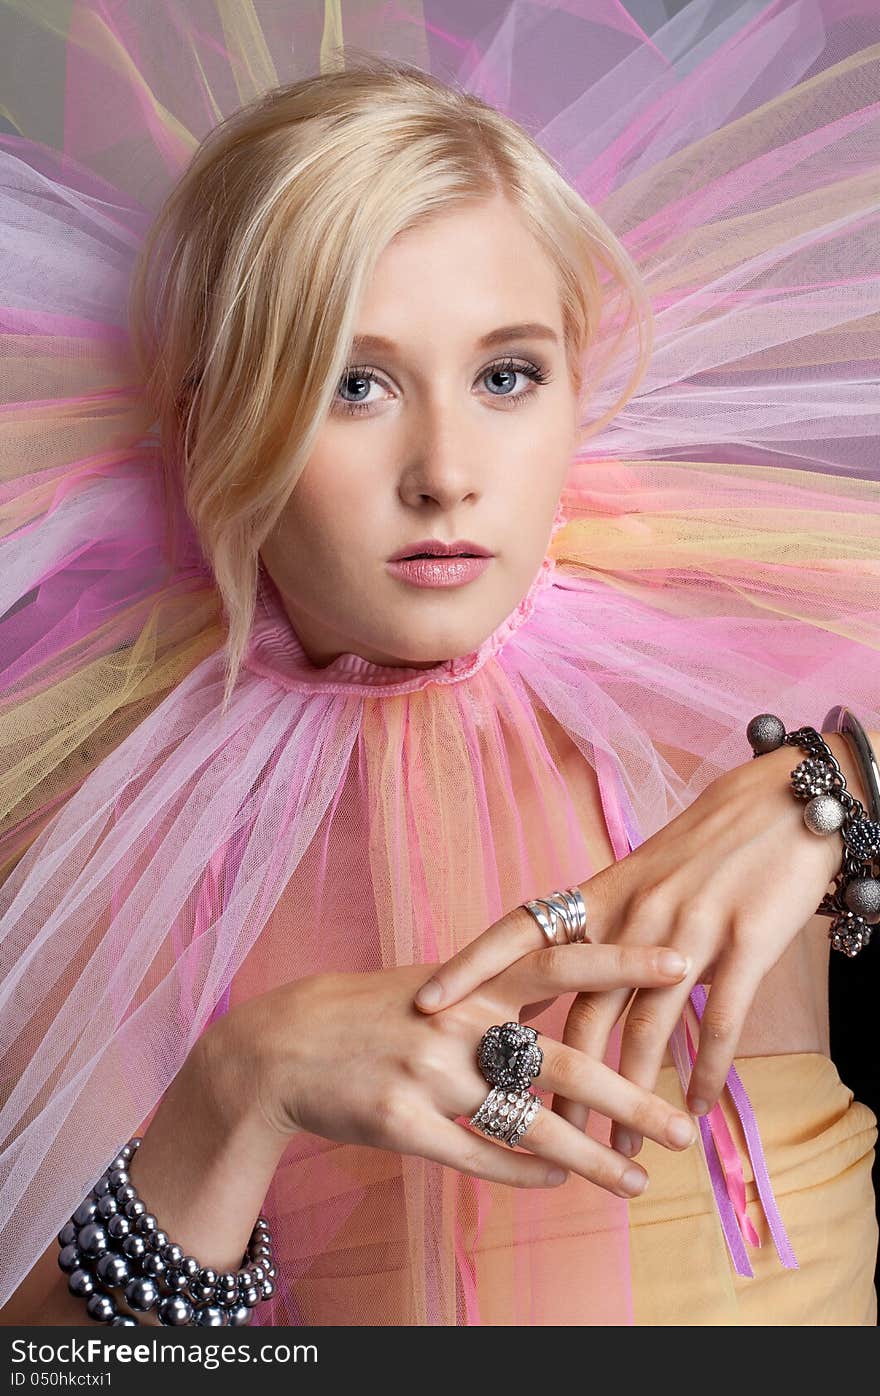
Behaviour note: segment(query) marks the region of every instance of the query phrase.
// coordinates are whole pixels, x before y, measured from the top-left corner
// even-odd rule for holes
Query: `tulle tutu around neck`
[[[127,1137],[144,1127],[202,1031],[237,1002],[309,973],[375,971],[445,959],[522,901],[589,878],[604,862],[585,773],[594,773],[613,855],[619,859],[689,805],[717,775],[750,757],[744,727],[761,710],[798,727],[846,701],[869,728],[880,726],[880,508],[878,350],[880,343],[880,16],[874,0],[691,0],[670,20],[646,2],[629,14],[614,0],[426,0],[421,4],[179,0],[44,0],[35,7],[0,1],[0,88],[10,132],[0,136],[0,947],[0,1304],[6,1300]],[[327,67],[340,43],[403,58],[483,96],[526,126],[625,243],[649,290],[657,319],[654,354],[638,393],[573,459],[546,557],[522,602],[472,654],[404,675],[348,654],[319,670],[264,587],[240,681],[222,716],[225,626],[211,572],[183,518],[181,553],[168,563],[163,462],[127,347],[124,300],[136,252],[157,208],[207,130],[258,91]],[[502,1189],[421,1159],[300,1135],[291,1140],[266,1202],[279,1258],[278,1290],[254,1322],[473,1324],[502,1309],[509,1323],[550,1324],[559,1284],[576,1286],[584,1325],[633,1322],[626,1202],[574,1178],[565,1223],[576,1243],[561,1276],[557,1224],[539,1190]],[[764,1225],[784,1267],[797,1265],[770,1192],[745,1217],[734,1204],[735,1165],[720,1128],[703,1135],[706,1209],[717,1221],[701,1265],[725,1323],[739,1321],[730,1273],[749,1274],[750,1224]],[[625,348],[589,408],[598,417],[630,376],[635,349]],[[690,1066],[684,1019],[671,1044],[683,1080]],[[537,1023],[558,1036],[565,1004],[557,1003]],[[500,1247],[509,1260],[501,1279],[486,1257]],[[733,1073],[728,1101],[749,1110]],[[693,992],[693,1031],[705,1000]]]

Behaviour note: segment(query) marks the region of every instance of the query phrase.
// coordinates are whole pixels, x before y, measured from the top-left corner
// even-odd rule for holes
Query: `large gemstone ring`
[[[538,1076],[543,1060],[543,1052],[537,1044],[537,1031],[514,1021],[500,1025],[492,1025],[481,1038],[477,1053],[477,1063],[484,1078],[490,1085],[508,1089],[525,1089]]]

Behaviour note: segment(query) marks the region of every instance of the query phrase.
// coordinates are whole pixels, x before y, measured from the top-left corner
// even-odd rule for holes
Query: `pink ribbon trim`
[[[731,1065],[725,1084],[742,1125],[759,1197],[780,1262],[785,1268],[798,1269],[799,1267],[777,1206],[755,1116],[746,1092],[735,1066]],[[699,984],[694,986],[690,997],[699,1020],[701,1020],[708,996],[705,987]]]
[[[744,1239],[752,1246],[761,1247],[760,1238],[747,1212],[745,1181],[741,1161],[719,1101],[712,1108],[706,1116],[720,1164],[724,1174],[727,1193],[732,1205],[739,1229]],[[697,1055],[689,1026],[685,1023],[687,1045],[692,1067]]]

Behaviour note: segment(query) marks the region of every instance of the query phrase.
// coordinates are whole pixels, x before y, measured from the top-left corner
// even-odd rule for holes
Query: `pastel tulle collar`
[[[555,559],[547,553],[525,597],[478,648],[467,654],[446,660],[426,669],[378,665],[354,653],[344,653],[325,666],[317,666],[307,657],[274,583],[261,567],[256,611],[249,644],[243,662],[251,670],[292,690],[331,693],[369,692],[375,697],[378,690],[385,696],[416,691],[432,683],[446,684],[464,680],[478,671],[531,616],[540,593],[554,582]]]

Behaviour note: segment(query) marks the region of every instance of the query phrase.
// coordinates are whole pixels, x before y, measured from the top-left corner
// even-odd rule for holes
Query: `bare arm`
[[[131,1164],[130,1173],[138,1192],[169,1238],[207,1267],[222,1271],[237,1269],[277,1166],[292,1132],[285,1135],[265,1120],[255,1091],[253,1063],[223,1051],[221,1034],[212,1030],[203,1034],[162,1099]],[[82,1300],[69,1293],[66,1276],[58,1266],[59,1246],[55,1238],[0,1312],[0,1323],[7,1325],[93,1325]],[[159,1326],[157,1313],[135,1313],[142,1325]],[[118,1310],[130,1313],[119,1289],[115,1293]]]
[[[235,1005],[202,1034],[144,1131],[130,1170],[140,1196],[168,1236],[207,1267],[221,1271],[237,1268],[275,1171],[292,1136],[304,1130],[343,1143],[408,1153],[504,1185],[535,1188],[563,1184],[571,1169],[618,1196],[630,1197],[643,1186],[644,1170],[578,1131],[560,1130],[549,1111],[540,1113],[530,1131],[530,1150],[509,1150],[477,1130],[463,1129],[454,1118],[473,1115],[488,1093],[474,1053],[487,1022],[514,1020],[524,1005],[573,991],[666,986],[683,971],[664,969],[655,947],[591,947],[588,956],[572,945],[573,955],[540,956],[525,970],[517,963],[444,1015],[427,1017],[413,1008],[413,995],[429,966],[419,963],[364,973],[323,972],[288,982]],[[672,1149],[688,1146],[673,1127],[683,1124],[692,1143],[692,1123],[670,1103],[623,1080],[618,1074],[547,1038],[541,1077],[548,1091],[566,1086],[568,1096],[630,1127],[637,1122],[647,1136]],[[52,1242],[0,1314],[5,1324],[87,1324],[92,1322],[67,1291]]]

